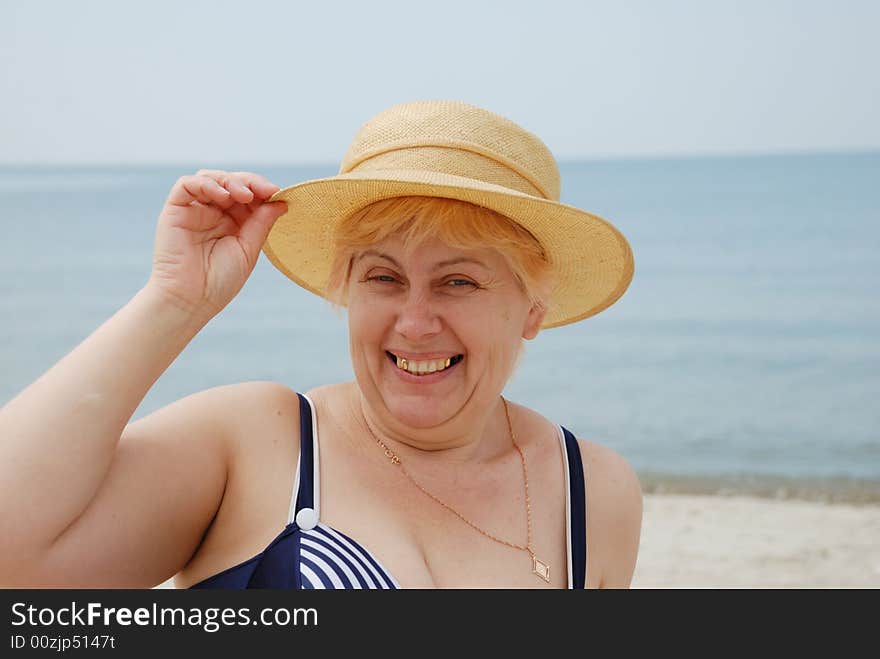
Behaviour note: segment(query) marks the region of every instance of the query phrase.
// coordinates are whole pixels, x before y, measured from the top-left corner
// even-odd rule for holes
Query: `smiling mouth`
[[[389,351],[385,351],[388,357],[396,367],[413,375],[422,376],[446,370],[453,367],[464,359],[464,355],[459,354],[444,360],[442,359],[416,361],[398,357]]]

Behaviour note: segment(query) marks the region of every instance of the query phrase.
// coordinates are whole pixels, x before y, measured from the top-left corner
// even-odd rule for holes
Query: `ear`
[[[546,308],[542,305],[537,304],[532,306],[529,312],[523,329],[522,338],[529,340],[534,339],[540,331],[541,325],[546,314]]]

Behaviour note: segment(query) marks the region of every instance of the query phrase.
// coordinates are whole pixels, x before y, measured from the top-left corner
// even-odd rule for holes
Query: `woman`
[[[641,520],[641,493],[634,472],[620,456],[500,396],[527,341],[546,328],[580,320],[603,310],[623,294],[632,276],[632,254],[624,238],[605,220],[559,203],[559,177],[554,157],[539,139],[498,115],[463,103],[431,101],[399,105],[362,126],[343,162],[340,175],[281,190],[256,174],[203,170],[174,184],[158,221],[151,278],[129,303],[61,361],[0,410],[0,583],[8,586],[151,587],[173,576],[177,587],[243,588],[454,587],[627,587],[635,567]],[[354,382],[323,386],[302,395],[274,382],[250,382],[202,391],[129,424],[130,417],[150,388],[194,336],[239,292],[262,250],[279,270],[308,289],[348,308]]]

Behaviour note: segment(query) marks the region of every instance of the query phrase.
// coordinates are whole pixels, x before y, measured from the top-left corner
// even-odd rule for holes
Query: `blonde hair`
[[[394,234],[402,236],[405,251],[418,247],[434,237],[452,247],[466,249],[485,247],[494,248],[501,254],[532,305],[547,309],[550,299],[552,263],[537,239],[523,227],[497,212],[463,201],[439,197],[407,196],[387,199],[372,203],[341,221],[335,233],[335,254],[326,289],[326,295],[335,305],[347,305],[349,280],[353,256],[359,250],[379,242]]]

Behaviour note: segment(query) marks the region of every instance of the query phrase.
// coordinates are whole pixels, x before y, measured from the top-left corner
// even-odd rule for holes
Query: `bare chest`
[[[367,461],[344,441],[335,441],[332,429],[325,426],[321,446],[321,521],[355,539],[376,556],[403,587],[426,588],[501,587],[514,588],[566,588],[568,583],[568,558],[565,478],[562,453],[551,427],[543,429],[551,434],[527,446],[529,487],[527,491],[521,462],[516,454],[478,469],[446,474],[432,480],[390,460]],[[535,567],[549,582],[535,573]]]

